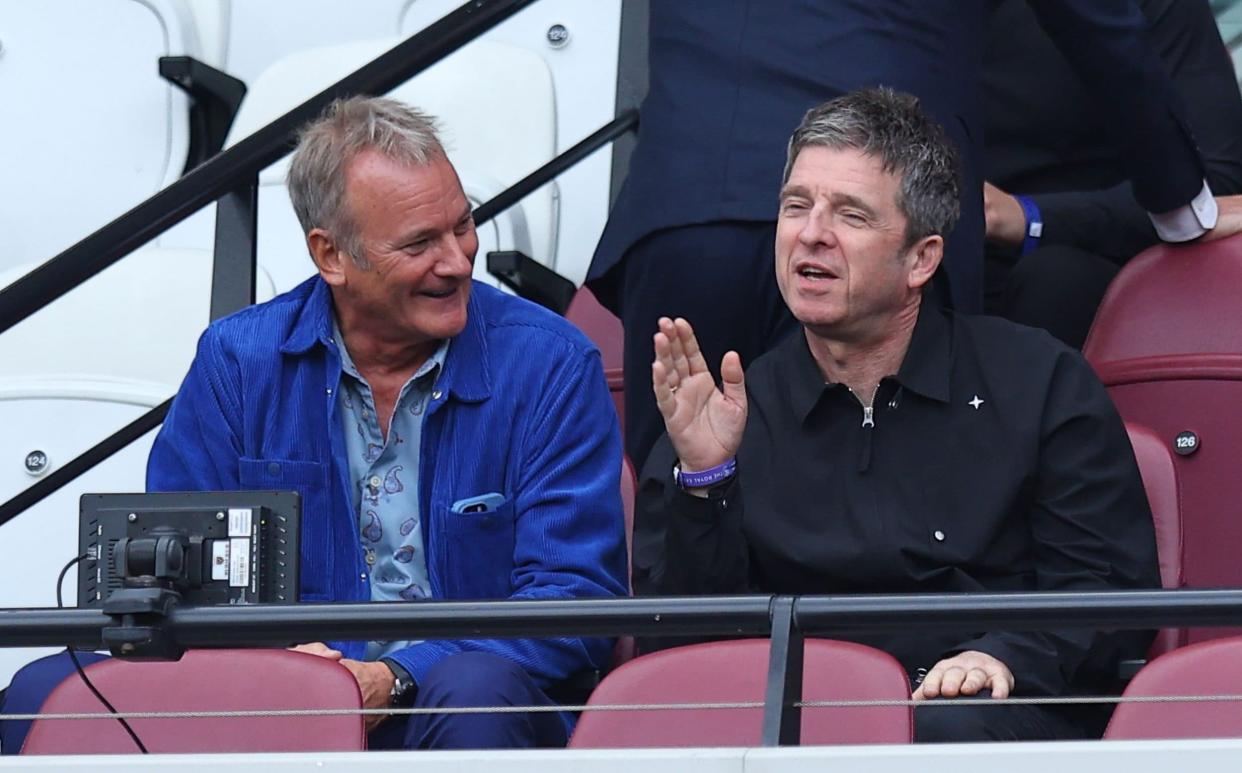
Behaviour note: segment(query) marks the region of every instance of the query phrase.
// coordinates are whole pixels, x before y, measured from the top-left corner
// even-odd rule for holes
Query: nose
[[[805,246],[810,247],[821,245],[831,247],[836,245],[835,233],[831,227],[830,213],[821,205],[813,208],[806,218],[798,234],[799,242]]]
[[[477,237],[472,229],[465,237],[459,237],[451,232],[445,240],[445,246],[435,267],[436,274],[443,277],[467,278],[472,274],[473,262],[478,246]]]

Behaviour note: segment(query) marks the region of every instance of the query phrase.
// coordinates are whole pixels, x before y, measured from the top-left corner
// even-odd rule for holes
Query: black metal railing
[[[253,303],[257,262],[258,172],[292,150],[298,129],[321,112],[333,99],[355,95],[386,93],[537,0],[472,0],[259,130],[0,291],[0,335],[210,203],[217,203],[210,317],[214,320]],[[171,402],[163,403],[0,505],[0,527],[162,423]],[[483,224],[616,138],[638,126],[638,111],[629,110],[476,209],[475,223]]]
[[[298,642],[333,640],[466,639],[571,636],[736,637],[771,637],[762,737],[764,745],[794,745],[799,742],[804,638],[810,636],[836,637],[899,630],[909,632],[962,629],[980,632],[1077,628],[1086,629],[1138,630],[1174,626],[1230,626],[1242,624],[1242,590],[1182,590],[885,595],[684,597],[474,602],[451,601],[277,605],[174,607],[158,626],[181,648],[287,646]],[[96,609],[0,609],[0,647],[41,646],[101,647],[103,628],[117,625],[117,620]]]

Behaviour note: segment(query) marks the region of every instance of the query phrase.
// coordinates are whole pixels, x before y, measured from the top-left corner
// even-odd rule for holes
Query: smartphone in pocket
[[[505,497],[498,493],[492,492],[459,500],[451,505],[451,512],[459,514],[480,514],[493,512],[506,502]]]

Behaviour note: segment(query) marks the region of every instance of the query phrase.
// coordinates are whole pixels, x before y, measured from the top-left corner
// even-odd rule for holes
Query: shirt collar
[[[928,398],[944,402],[949,400],[952,346],[951,326],[944,312],[925,302],[921,306],[906,354],[895,378],[903,387]],[[800,421],[805,422],[828,386],[818,365],[810,351],[805,330],[802,328],[779,345],[779,356],[785,364],[785,376],[789,391],[789,404]]]
[[[473,288],[468,302],[467,323],[463,331],[453,338],[445,341],[428,363],[438,363],[442,368],[437,384],[458,399],[467,402],[479,402],[490,397],[490,374],[488,351],[484,330],[487,324],[484,305],[480,300],[477,283]],[[280,351],[286,354],[305,354],[317,345],[340,353],[343,363],[348,355],[343,346],[337,346],[334,334],[334,318],[330,288],[318,276],[310,279],[314,284],[306,301]]]
[[[950,398],[950,389],[952,361],[952,326],[946,312],[930,303],[925,298],[921,305],[910,343],[896,378],[902,387],[928,398],[947,403]]]

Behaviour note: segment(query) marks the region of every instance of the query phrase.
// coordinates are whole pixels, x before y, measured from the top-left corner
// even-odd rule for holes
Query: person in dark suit
[[[809,107],[860,86],[880,83],[914,94],[958,148],[962,161],[962,218],[947,242],[942,293],[958,309],[973,313],[983,306],[983,213],[980,147],[982,116],[979,81],[988,0],[718,0],[709,4],[656,0],[650,8],[649,87],[630,169],[594,256],[587,281],[605,305],[619,313],[626,331],[626,373],[644,374],[652,355],[650,337],[661,314],[694,317],[708,361],[717,362],[728,345],[747,358],[765,351],[795,327],[771,279],[772,244],[781,159],[790,130]],[[1047,30],[1125,133],[1122,159],[1139,202],[1152,213],[1178,210],[1204,192],[1204,170],[1165,73],[1147,45],[1144,19],[1130,0],[1040,0],[1031,5]],[[625,427],[627,454],[640,467],[660,430],[660,418],[641,377],[627,379]],[[1208,212],[1196,223],[1193,211],[1188,217],[1200,227],[1171,236],[1194,236],[1214,223]]]
[[[1106,129],[1115,118],[1099,109],[1087,88],[1049,38],[1041,32],[1025,0],[999,0],[990,15],[984,61],[985,129],[985,171],[992,184],[985,187],[987,310],[1018,322],[1047,329],[1067,344],[1081,349],[1106,287],[1126,261],[1160,240],[1150,219],[1131,191],[1116,142]],[[1217,195],[1242,193],[1242,101],[1232,63],[1207,0],[1138,0],[1155,48],[1187,108],[1187,116],[1200,146],[1211,190]]]

